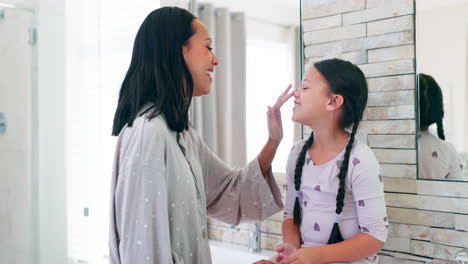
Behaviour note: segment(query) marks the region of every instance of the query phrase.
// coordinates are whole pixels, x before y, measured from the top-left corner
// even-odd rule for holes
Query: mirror
[[[213,42],[213,51],[220,61],[214,73],[214,81],[209,95],[194,99],[193,110],[193,124],[207,144],[224,160],[231,165],[242,167],[257,156],[268,136],[266,117],[267,106],[275,103],[277,98],[290,83],[295,87],[300,86],[301,51],[299,27],[300,23],[300,1],[277,0],[273,1],[263,0],[259,1],[209,0],[201,2],[191,1],[191,11],[206,25]],[[284,173],[289,151],[294,142],[300,139],[300,127],[291,121],[293,100],[291,100],[282,107],[284,137],[273,162],[272,168],[274,173]]]
[[[419,179],[462,181],[468,181],[468,62],[468,0],[438,1],[416,0],[416,46],[419,119],[418,150],[418,163]]]

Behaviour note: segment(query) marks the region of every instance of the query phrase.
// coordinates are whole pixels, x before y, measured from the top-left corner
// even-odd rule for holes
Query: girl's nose
[[[299,89],[298,89],[294,91],[294,95],[296,98],[299,97]]]

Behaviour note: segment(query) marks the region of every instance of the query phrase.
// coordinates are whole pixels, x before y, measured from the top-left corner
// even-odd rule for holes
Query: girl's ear
[[[332,110],[331,111],[335,110],[339,108],[343,105],[344,101],[344,99],[342,95],[336,94],[331,94],[329,98],[329,102],[327,106],[328,110]]]

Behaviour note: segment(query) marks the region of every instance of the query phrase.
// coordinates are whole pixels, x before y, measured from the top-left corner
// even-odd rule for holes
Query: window
[[[289,68],[291,58],[288,43],[271,40],[255,40],[249,39],[247,42],[247,75],[246,108],[247,150],[247,160],[251,160],[256,157],[264,145],[268,137],[267,119],[266,114],[268,105],[272,106],[276,101],[278,97],[291,82],[294,69]],[[285,172],[285,168],[290,149],[293,144],[294,125],[291,120],[293,103],[291,98],[281,109],[284,135],[283,140],[277,152],[274,160],[272,166],[274,172]]]
[[[139,0],[130,2],[105,0],[72,1],[68,6],[66,31],[67,43],[66,55],[67,59],[67,111],[66,115],[67,187],[68,246],[68,252],[71,263],[86,263],[99,264],[108,262],[109,190],[116,138],[111,136],[113,117],[116,108],[120,87],[130,62],[135,35],[144,18],[153,10],[159,8],[159,1],[147,0]]]

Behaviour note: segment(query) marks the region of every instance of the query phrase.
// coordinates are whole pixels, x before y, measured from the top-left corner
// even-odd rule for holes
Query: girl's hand
[[[292,86],[291,83],[287,88],[278,98],[274,106],[272,107],[268,106],[268,111],[267,113],[268,119],[269,139],[278,144],[279,144],[283,137],[283,132],[281,114],[280,109],[284,103],[294,95],[294,91],[288,93]]]
[[[287,256],[280,261],[280,264],[321,264],[320,259],[320,252],[318,248],[316,247],[309,247],[307,248],[303,248],[299,249],[292,254],[288,256]]]
[[[258,261],[252,264],[276,264],[272,262],[267,260],[261,260],[259,261]]]
[[[276,260],[277,262],[281,262],[282,260],[296,252],[297,250],[295,247],[288,243],[284,243],[279,245],[276,247],[276,250],[278,254]]]

